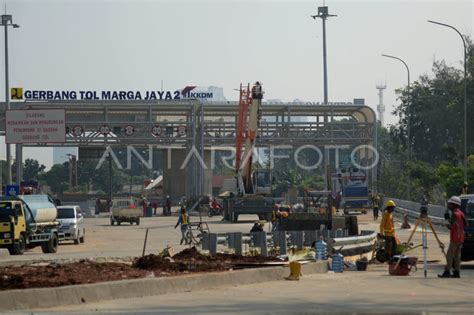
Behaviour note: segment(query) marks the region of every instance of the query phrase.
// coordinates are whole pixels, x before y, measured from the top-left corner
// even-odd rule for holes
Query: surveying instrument
[[[436,232],[431,220],[428,216],[427,207],[421,207],[420,215],[416,222],[414,227],[406,243],[405,242],[406,246],[403,252],[410,251],[421,246],[422,246],[423,252],[423,257],[424,277],[427,278],[427,251],[428,247],[427,242],[427,228],[430,228],[444,256],[446,257],[445,248],[444,244],[440,240]],[[419,226],[421,226],[422,244],[412,247],[408,248],[409,245],[416,231]],[[400,258],[396,266],[397,268],[402,258],[400,254]]]

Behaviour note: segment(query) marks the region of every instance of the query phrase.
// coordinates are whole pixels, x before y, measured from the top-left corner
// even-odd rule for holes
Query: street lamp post
[[[463,43],[464,53],[464,76],[463,80],[464,84],[464,126],[464,154],[463,158],[464,162],[463,164],[464,182],[468,181],[467,180],[467,132],[468,134],[467,127],[467,44],[464,37],[460,31],[454,27],[450,25],[432,20],[428,20],[429,23],[435,24],[453,29],[455,31],[456,31],[461,38]]]
[[[6,109],[10,109],[9,81],[9,73],[8,52],[8,27],[10,26],[14,28],[18,28],[21,27],[17,24],[13,24],[12,19],[12,15],[7,15],[5,14],[0,17],[2,17],[0,26],[4,26],[5,53],[5,91]],[[12,184],[11,149],[10,144],[6,144],[6,155],[7,169],[6,180],[7,184]]]
[[[328,17],[334,17],[338,15],[332,15],[328,13],[328,9],[327,5],[322,7],[318,7],[318,15],[314,15],[310,16],[314,19],[319,18],[321,18],[322,22],[323,30],[323,64],[324,70],[323,68],[324,74],[324,103],[327,104],[328,102],[328,94],[327,73],[327,64],[326,43],[326,21]]]
[[[400,58],[395,56],[390,55],[382,54],[383,57],[392,58],[390,59],[395,59],[403,63],[406,68],[407,72],[407,84],[408,92],[407,117],[407,152],[408,160],[412,159],[411,158],[411,132],[410,128],[411,122],[411,110],[410,105],[411,107],[410,84],[410,71],[408,66],[406,62]],[[410,199],[411,191],[411,183],[409,179],[407,190],[408,198],[409,199]]]

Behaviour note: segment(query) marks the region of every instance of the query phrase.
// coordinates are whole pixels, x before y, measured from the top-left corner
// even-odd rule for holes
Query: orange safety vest
[[[383,215],[382,220],[380,224],[380,233],[384,235],[385,236],[395,236],[395,228],[392,214],[387,211],[385,211]]]

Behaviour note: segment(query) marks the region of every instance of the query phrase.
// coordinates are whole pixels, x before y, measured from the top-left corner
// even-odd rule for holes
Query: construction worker
[[[167,195],[164,203],[163,210],[163,216],[166,216],[171,214],[171,200],[169,195]]]
[[[256,221],[250,231],[250,233],[259,232],[263,232],[263,227],[264,223],[262,222]]]
[[[448,228],[450,229],[450,241],[448,249],[446,256],[447,263],[445,267],[444,273],[438,276],[442,278],[460,278],[461,254],[461,249],[464,242],[464,228],[467,224],[467,222],[462,211],[460,209],[461,203],[461,199],[457,196],[452,196],[448,201],[448,209],[451,211]],[[450,272],[453,267],[454,269],[453,273]]]
[[[392,214],[396,206],[395,202],[392,200],[388,200],[385,207],[385,211],[382,218],[380,225],[380,234],[384,237],[385,241],[385,252],[387,253],[388,259],[394,256],[396,252],[397,244],[395,236],[395,229],[393,216]]]
[[[262,99],[263,97],[262,85],[261,85],[259,81],[258,80],[252,88],[252,98],[255,99]]]
[[[187,233],[189,225],[189,216],[186,212],[186,208],[182,206],[181,210],[181,214],[180,214],[177,222],[174,228],[176,229],[178,225],[180,225],[182,237],[180,243],[180,245],[182,245],[184,241],[185,245],[190,244],[190,240],[188,240]]]
[[[272,226],[272,232],[277,230],[278,226],[279,218],[279,214],[280,204],[276,203],[273,208],[272,211],[272,216],[271,220]]]
[[[379,208],[380,196],[376,193],[372,195],[372,201],[373,213],[373,217],[374,221],[378,220]]]

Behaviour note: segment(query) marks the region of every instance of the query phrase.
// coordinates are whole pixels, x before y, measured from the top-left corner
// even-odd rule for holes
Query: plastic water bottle
[[[336,273],[342,273],[344,269],[344,257],[342,254],[338,253],[334,255],[333,254],[332,263],[332,271]]]
[[[322,237],[321,237],[319,241],[316,244],[316,260],[318,261],[327,260],[327,243],[325,242],[324,241]]]

